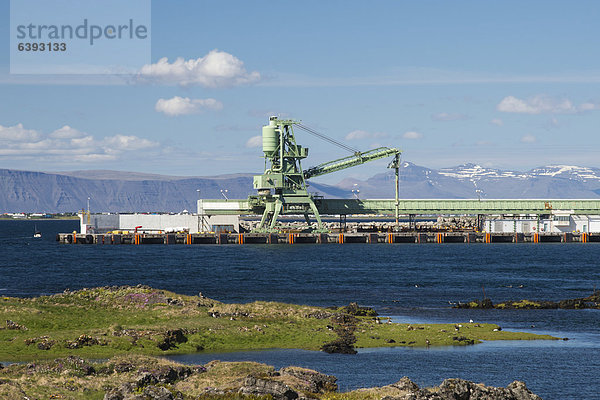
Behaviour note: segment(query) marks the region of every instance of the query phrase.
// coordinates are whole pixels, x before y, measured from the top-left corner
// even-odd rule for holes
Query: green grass
[[[37,298],[0,298],[0,361],[24,361],[54,358],[69,355],[93,358],[107,358],[120,354],[160,355],[191,353],[202,351],[225,351],[276,348],[293,348],[317,350],[325,343],[334,340],[338,335],[328,328],[333,324],[330,319],[334,311],[316,307],[267,302],[257,302],[245,304],[225,304],[214,300],[192,296],[186,296],[146,287],[122,287],[118,288],[96,288]],[[428,346],[457,345],[476,343],[482,340],[508,340],[555,339],[549,336],[493,330],[498,326],[491,324],[463,324],[458,333],[453,324],[377,324],[373,317],[358,317],[355,333],[357,340],[356,347]],[[168,350],[162,350],[157,346],[164,341],[168,330],[182,329],[187,341],[173,344]],[[84,334],[91,340],[76,349],[72,345]],[[26,328],[22,330],[7,329],[6,319]],[[48,350],[37,348],[40,343],[53,343]]]

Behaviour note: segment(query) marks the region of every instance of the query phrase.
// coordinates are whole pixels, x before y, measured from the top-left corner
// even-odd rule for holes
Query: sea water
[[[516,379],[525,381],[530,389],[545,399],[600,399],[600,310],[473,310],[451,309],[451,303],[487,297],[494,301],[528,299],[557,300],[588,296],[600,283],[600,243],[485,244],[417,244],[243,245],[146,245],[140,246],[62,245],[55,242],[55,233],[76,231],[79,221],[0,221],[0,296],[34,296],[57,293],[64,290],[107,285],[144,284],[188,295],[202,294],[224,302],[246,302],[264,300],[323,306],[343,305],[353,301],[373,307],[381,314],[403,323],[446,322],[457,323],[469,321],[498,323],[505,329],[549,334],[570,340],[489,342],[468,347],[454,347],[362,349],[354,356],[295,350],[278,350],[225,353],[203,353],[172,357],[183,362],[202,363],[212,360],[255,360],[277,366],[300,365],[338,376],[341,389],[390,384],[406,375],[421,386],[439,385],[444,378],[457,377],[496,386],[505,386]],[[43,233],[42,239],[33,239],[34,225]]]

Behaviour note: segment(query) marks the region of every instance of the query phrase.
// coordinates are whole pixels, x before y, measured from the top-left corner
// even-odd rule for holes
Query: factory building
[[[565,233],[571,232],[592,233],[596,233],[600,232],[600,215],[584,215],[574,214],[570,211],[557,210],[545,218],[539,218],[535,215],[493,216],[487,217],[483,225],[484,231],[492,233]]]
[[[110,232],[120,231],[133,232],[133,231],[153,233],[185,232],[190,233],[215,232],[215,233],[226,232],[234,233],[239,231],[239,215],[208,215],[204,214],[203,200],[198,200],[198,213],[193,214],[186,211],[178,214],[160,214],[140,213],[114,214],[106,213],[98,214],[80,213],[80,233],[103,234]],[[232,203],[220,202],[220,207],[226,209]]]

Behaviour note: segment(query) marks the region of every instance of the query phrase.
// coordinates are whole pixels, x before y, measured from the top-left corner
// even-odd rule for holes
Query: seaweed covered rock
[[[524,299],[516,301],[511,300],[502,302],[495,304],[489,299],[480,300],[476,300],[466,303],[456,303],[452,308],[471,309],[489,309],[493,308],[498,309],[600,309],[600,291],[594,291],[592,295],[581,298],[567,299],[558,301],[540,300],[533,300]]]
[[[477,299],[467,303],[460,303],[460,302],[453,306],[453,308],[468,309],[491,309],[495,307],[493,303],[490,298],[486,298],[482,300]]]

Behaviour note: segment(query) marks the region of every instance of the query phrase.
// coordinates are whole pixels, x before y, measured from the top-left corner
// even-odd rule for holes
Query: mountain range
[[[184,177],[117,171],[95,170],[63,172],[40,172],[0,169],[0,213],[21,212],[75,212],[86,207],[89,196],[91,212],[180,212],[184,210],[195,211],[197,198],[244,198],[255,193],[252,187],[252,174],[235,174],[201,177]],[[543,166],[525,172],[487,168],[474,164],[465,164],[451,168],[431,169],[403,161],[400,171],[400,198],[478,198],[486,199],[501,198],[572,198],[591,199],[600,198],[600,168],[560,165]],[[310,191],[328,198],[350,198],[358,188],[360,198],[393,198],[395,192],[393,171],[389,170],[365,180],[346,178],[334,186],[310,181]]]

